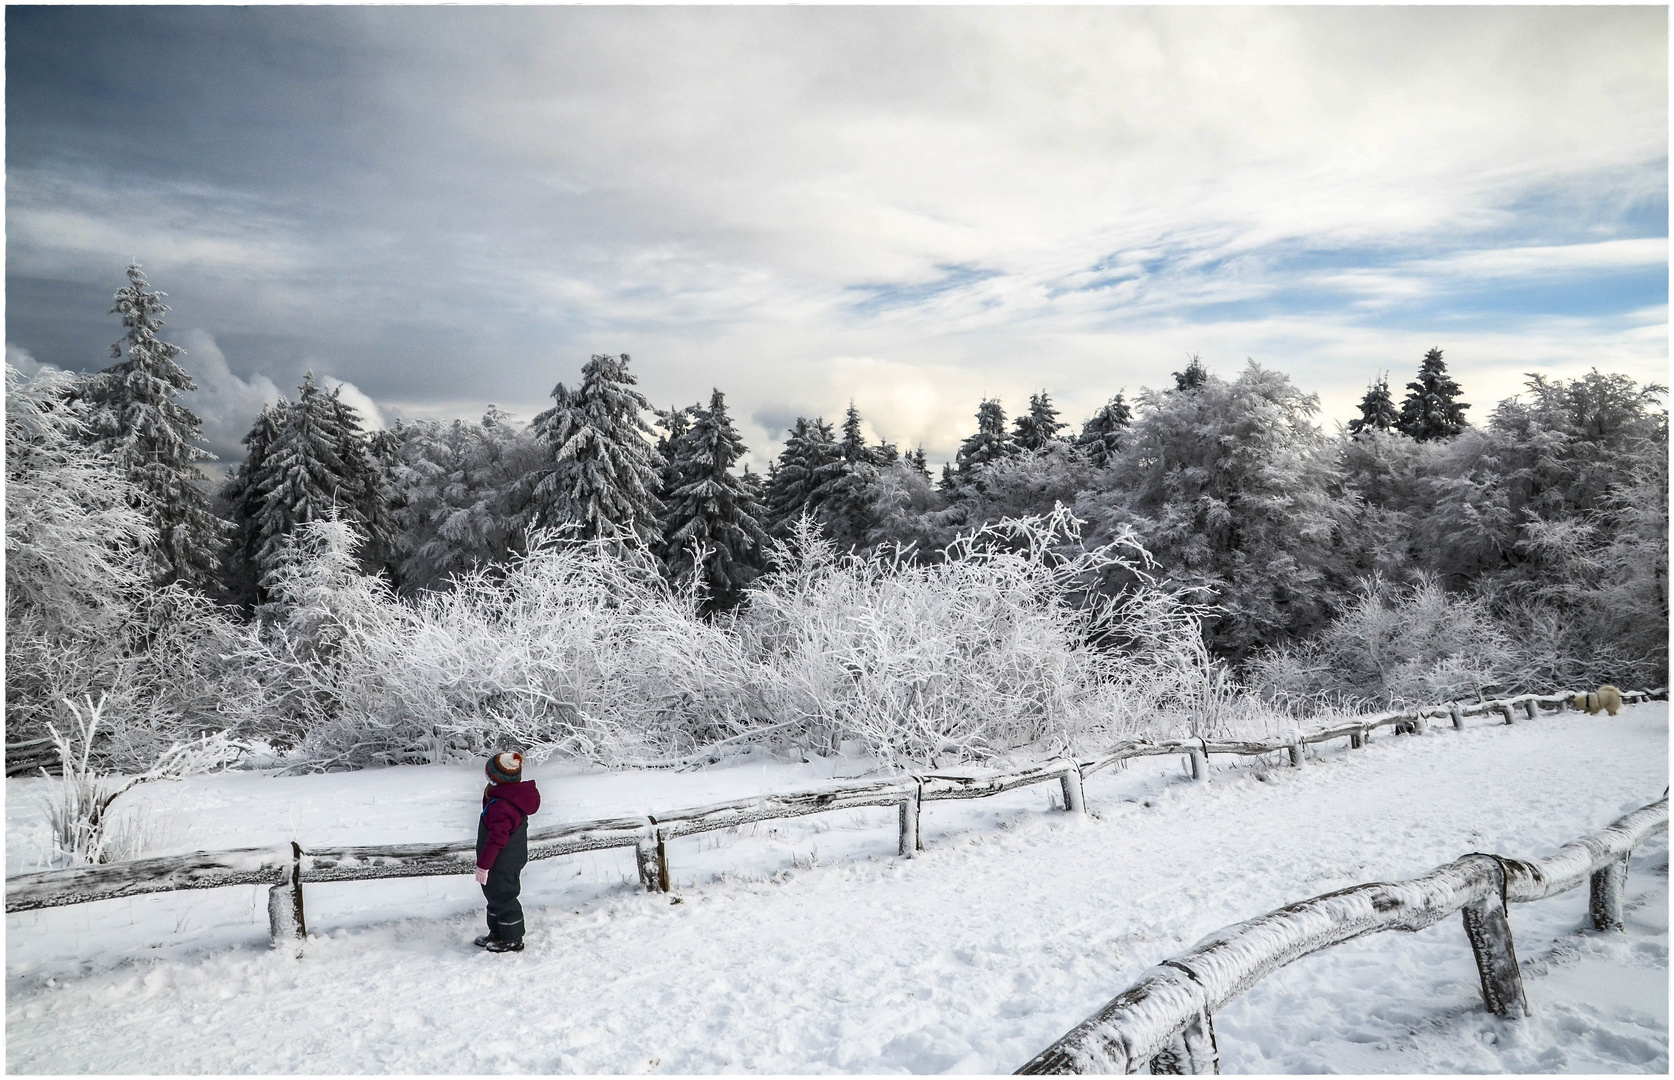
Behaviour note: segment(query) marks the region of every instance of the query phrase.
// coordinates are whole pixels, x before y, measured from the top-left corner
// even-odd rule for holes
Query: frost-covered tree
[[[1132,421],[1132,411],[1125,401],[1122,393],[1118,393],[1085,422],[1076,443],[1085,457],[1096,467],[1103,468],[1110,464],[1120,451],[1123,438]]]
[[[811,421],[799,416],[793,424],[767,486],[766,507],[767,528],[771,535],[784,537],[801,515],[817,510],[816,493],[831,483],[841,472],[844,459],[831,427],[820,417]]]
[[[28,380],[8,364],[6,370],[6,700],[9,733],[40,734],[60,699],[94,691],[98,674],[117,662],[113,642],[122,635],[150,575],[155,529],[128,474],[111,456],[86,441],[90,407],[76,395],[73,377],[52,371]]]
[[[1184,392],[1195,390],[1205,385],[1210,378],[1210,374],[1197,354],[1192,354],[1187,367],[1182,371],[1172,373],[1176,383],[1175,391]]]
[[[298,524],[337,517],[353,524],[366,542],[362,549],[368,571],[383,567],[391,560],[389,493],[381,466],[375,461],[357,411],[340,399],[340,388],[325,392],[308,372],[295,402],[281,401],[263,412],[245,439],[251,455],[221,491],[234,521],[234,534],[226,555],[230,591],[247,605],[265,600],[263,580],[275,569],[280,551]]]
[[[886,467],[900,456],[893,446],[871,447],[864,440],[861,415],[852,400],[846,412],[841,435],[836,447],[840,459],[829,467],[809,497],[809,510],[823,527],[827,535],[843,550],[863,546],[874,523],[872,509],[873,491],[880,469]]]
[[[1402,403],[1396,425],[1402,432],[1420,442],[1454,437],[1466,427],[1464,413],[1470,406],[1458,400],[1462,388],[1447,374],[1442,352],[1439,348],[1431,348],[1423,359],[1417,380],[1407,383],[1408,392]]]
[[[924,448],[922,444],[907,454],[904,459],[911,470],[927,482],[932,478],[928,465],[927,456]]]
[[[246,448],[246,459],[232,470],[219,494],[226,507],[231,526],[222,552],[223,592],[229,600],[250,610],[259,602],[261,576],[258,555],[262,548],[261,483],[266,476],[265,467],[267,454],[283,427],[289,404],[282,396],[279,402],[265,406],[241,441]]]
[[[652,431],[643,414],[651,409],[648,400],[634,388],[638,380],[628,371],[629,355],[594,355],[583,368],[580,386],[571,392],[560,382],[552,392],[555,405],[535,418],[536,431],[548,447],[549,458],[536,479],[527,518],[528,527],[573,526],[580,538],[630,539],[651,547],[657,543],[662,460],[650,438]]]
[[[665,493],[664,530],[664,560],[672,577],[678,580],[700,570],[707,591],[709,611],[735,606],[746,587],[761,571],[768,539],[760,523],[761,509],[745,479],[730,472],[746,450],[725,410],[724,395],[716,388],[707,407],[694,406],[686,410],[691,424],[668,441],[672,475],[680,480],[679,486]]]
[[[960,482],[968,482],[980,468],[1016,453],[1016,447],[1007,435],[1003,409],[997,399],[985,399],[980,404],[977,414],[978,430],[963,441],[956,455],[957,477]]]
[[[514,422],[508,414],[491,405],[480,421],[422,421],[400,428],[399,462],[393,470],[395,545],[400,564],[396,579],[403,594],[449,587],[454,578],[469,571],[501,567],[526,548],[521,521],[531,494],[530,479],[543,461],[543,448],[530,427]]]
[[[1205,624],[1205,638],[1218,655],[1237,663],[1257,648],[1313,632],[1331,615],[1335,598],[1350,588],[1333,489],[1338,481],[1332,449],[1312,420],[1318,409],[1317,397],[1294,388],[1287,377],[1251,362],[1233,383],[1210,375],[1193,390],[1146,391],[1128,443],[1115,465],[1114,487],[1083,499],[1077,508],[1095,519],[1101,536],[1122,525],[1131,526],[1158,563],[1161,578],[1173,589],[1195,590],[1219,609]]]
[[[1348,429],[1351,434],[1358,434],[1365,431],[1388,431],[1396,427],[1399,418],[1389,390],[1387,374],[1381,374],[1376,382],[1370,384],[1359,405],[1360,416],[1349,422]]]
[[[215,687],[219,657],[231,632],[208,598],[181,581],[160,586],[151,575],[155,531],[140,494],[120,463],[87,441],[90,407],[70,376],[48,371],[28,381],[8,365],[6,375],[6,711],[9,739],[41,735],[48,723],[68,721],[66,700],[102,699],[108,721],[92,752],[94,760],[119,768],[146,768],[165,744],[211,726],[204,720],[223,696]]]
[[[1059,410],[1053,405],[1047,392],[1043,390],[1038,393],[1031,394],[1028,412],[1017,417],[1014,422],[1013,442],[1016,447],[1025,452],[1034,452],[1042,450],[1058,439],[1058,432],[1069,425],[1058,420]]]
[[[138,264],[127,267],[129,284],[116,292],[111,313],[120,317],[126,334],[111,347],[111,358],[121,361],[86,379],[77,390],[88,402],[87,438],[118,462],[144,500],[142,505],[157,532],[155,575],[161,584],[180,580],[199,590],[212,589],[217,575],[217,554],[223,542],[224,523],[213,514],[195,462],[212,456],[200,446],[201,420],[176,399],[197,386],[175,360],[183,351],[158,336],[167,309],[162,292],[152,291]]]

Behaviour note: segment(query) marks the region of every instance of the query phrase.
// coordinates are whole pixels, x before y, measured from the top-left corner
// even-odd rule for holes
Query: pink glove
[[[486,885],[489,872],[487,868],[478,867],[475,872],[475,880],[480,885]]]

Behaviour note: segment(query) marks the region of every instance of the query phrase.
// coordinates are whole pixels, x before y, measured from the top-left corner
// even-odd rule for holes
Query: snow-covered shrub
[[[442,760],[451,752],[478,755],[515,744],[538,758],[556,752],[597,761],[616,762],[687,752],[740,732],[750,683],[735,641],[699,617],[697,592],[672,590],[646,552],[607,538],[583,541],[557,534],[537,535],[531,551],[502,568],[461,573],[447,592],[425,592],[410,602],[398,601],[381,582],[354,570],[355,532],[344,522],[314,522],[304,529],[269,586],[277,600],[266,612],[269,621],[247,637],[237,656],[248,683],[246,727],[275,736],[315,768]]]
[[[913,564],[893,555],[842,555],[806,525],[778,552],[777,567],[752,590],[736,624],[747,653],[761,664],[766,714],[790,722],[801,745],[823,752],[835,751],[845,740],[860,739],[881,761],[939,763],[980,760],[1029,746],[1051,751],[1088,745],[1178,715],[1188,705],[1179,694],[1193,666],[1207,658],[1186,640],[1200,637],[1197,620],[1173,598],[1144,585],[1118,600],[1100,600],[1090,587],[1096,578],[1114,567],[1143,574],[1145,554],[1128,536],[1090,551],[1080,548],[1079,522],[1060,507],[1048,516],[998,522],[957,541],[933,564]],[[1095,646],[1096,638],[1123,645]]]
[[[353,530],[341,522],[308,525],[268,586],[276,599],[234,657],[245,677],[246,733],[273,736],[311,768],[430,761],[517,745],[538,758],[552,753],[612,764],[684,758],[726,742],[770,741],[825,753],[858,738],[885,762],[970,761],[1028,748],[1052,752],[1140,729],[1168,732],[1217,723],[1204,691],[1219,676],[1203,650],[1195,612],[1147,585],[1109,599],[1091,585],[1113,567],[1143,579],[1144,555],[1129,538],[1088,553],[1080,548],[1077,521],[1061,509],[1048,517],[998,523],[956,543],[932,566],[915,565],[895,555],[841,555],[806,524],[734,613],[703,619],[701,582],[672,587],[647,553],[617,539],[547,535],[502,569],[461,574],[450,589],[405,601],[355,570]]]
[[[137,855],[127,842],[133,839],[113,832],[111,808],[117,798],[139,784],[209,772],[235,762],[242,753],[224,731],[206,735],[190,742],[170,744],[140,772],[119,776],[100,769],[94,751],[109,700],[103,696],[97,703],[88,696],[81,705],[65,700],[72,721],[61,734],[55,725],[48,728],[62,763],[62,775],[47,807],[58,855],[73,864],[97,864]]]
[[[1373,707],[1436,703],[1521,686],[1523,664],[1517,647],[1481,598],[1448,594],[1435,579],[1425,578],[1412,588],[1398,588],[1373,578],[1356,601],[1317,636],[1302,643],[1268,650],[1254,657],[1245,670],[1250,686],[1271,700],[1289,701],[1302,712],[1321,705]]]

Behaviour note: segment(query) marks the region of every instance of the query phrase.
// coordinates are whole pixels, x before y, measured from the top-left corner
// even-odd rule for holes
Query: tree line
[[[1117,394],[1073,431],[1044,389],[1009,424],[1000,400],[982,400],[955,457],[933,478],[924,449],[867,440],[852,401],[837,427],[822,417],[797,417],[765,476],[737,466],[746,452],[719,388],[704,402],[657,411],[639,390],[627,355],[593,355],[575,387],[555,386],[552,406],[524,426],[493,407],[479,420],[419,421],[369,433],[354,408],[312,378],[260,414],[243,440],[248,455],[214,492],[204,490],[199,420],[180,400],[195,387],[160,334],[167,308],[136,265],[112,307],[125,329],[109,367],[8,407],[8,481],[33,491],[15,469],[39,455],[68,455],[65,433],[124,480],[119,494],[66,473],[67,498],[122,520],[98,542],[138,549],[146,588],[186,605],[215,602],[261,621],[307,522],[344,522],[356,533],[355,569],[409,598],[448,590],[466,575],[502,575],[549,532],[638,550],[675,587],[694,589],[706,618],[734,610],[805,520],[836,550],[934,565],[984,527],[1068,508],[1084,526],[1059,546],[1083,552],[1130,540],[1147,553],[1143,567],[1120,563],[1081,590],[1081,602],[1118,601],[1142,582],[1196,604],[1207,651],[1245,681],[1274,695],[1377,699],[1436,690],[1452,663],[1461,685],[1513,677],[1548,682],[1598,673],[1653,682],[1667,680],[1667,421],[1662,388],[1595,370],[1571,381],[1530,374],[1524,393],[1499,403],[1475,426],[1438,348],[1427,352],[1398,406],[1383,374],[1368,387],[1356,418],[1333,435],[1318,426],[1318,398],[1256,362],[1225,378],[1193,359],[1165,388]],[[8,491],[8,657],[70,617],[38,610],[52,591],[13,573],[14,524],[26,530],[46,503],[14,506]],[[8,703],[30,697],[28,678],[8,676]]]

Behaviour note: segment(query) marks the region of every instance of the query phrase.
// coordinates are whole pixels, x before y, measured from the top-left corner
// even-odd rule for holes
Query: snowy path
[[[1300,898],[1363,881],[1411,876],[1473,849],[1536,857],[1661,795],[1668,782],[1668,705],[1653,702],[1608,721],[1571,714],[1420,739],[1383,737],[1362,753],[1333,750],[1301,771],[1217,768],[1209,786],[1185,783],[1175,762],[1153,762],[1088,782],[1089,820],[1047,813],[1048,788],[926,809],[921,857],[894,859],[890,812],[846,812],[670,845],[679,900],[631,891],[631,866],[599,855],[537,864],[527,878],[531,947],[524,955],[486,956],[468,945],[480,922],[468,878],[309,887],[312,938],[300,962],[268,951],[256,890],[221,890],[7,916],[7,1068],[14,1072],[1009,1072],[1129,983],[1138,972],[1219,927]],[[1667,842],[1646,845],[1629,874],[1630,934],[1582,933],[1585,891],[1513,909],[1512,922],[1535,1016],[1517,1025],[1482,1013],[1469,948],[1455,919],[1416,934],[1382,934],[1300,962],[1263,983],[1217,1017],[1224,1071],[1667,1071]],[[194,790],[223,808],[287,784],[314,783],[366,840],[380,809],[396,808],[386,827],[409,840],[410,806],[471,797],[476,780],[459,770],[390,770],[358,780],[380,806],[356,805],[356,776],[288,781],[234,778],[243,787]],[[692,803],[679,788],[726,778],[614,777],[541,782],[591,806]],[[26,842],[30,818],[8,784],[8,849]],[[251,826],[246,843],[271,839]]]

